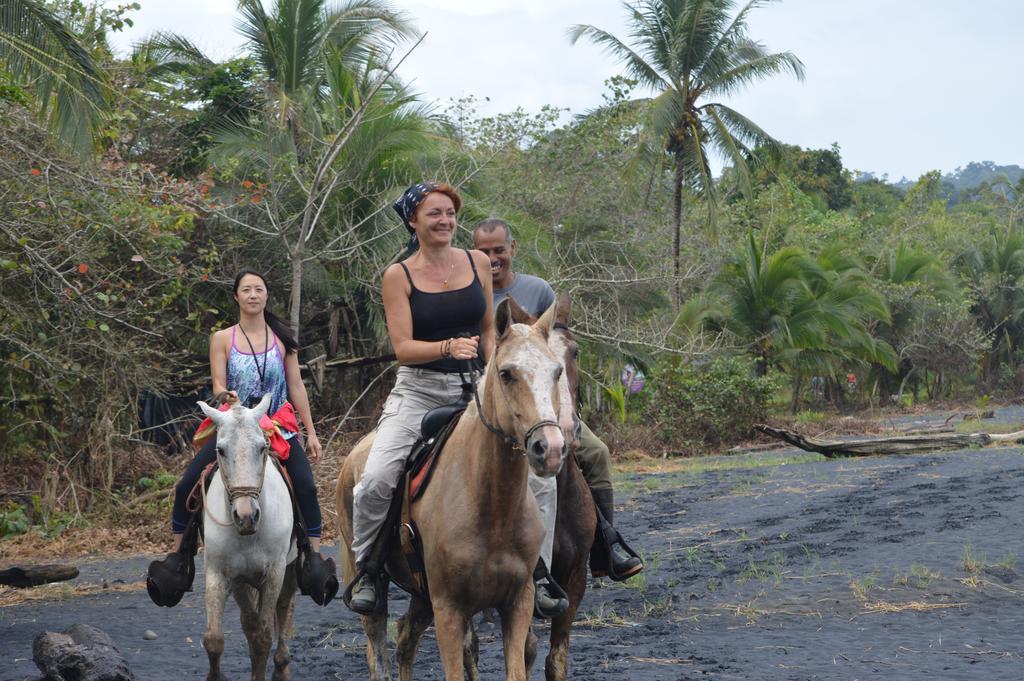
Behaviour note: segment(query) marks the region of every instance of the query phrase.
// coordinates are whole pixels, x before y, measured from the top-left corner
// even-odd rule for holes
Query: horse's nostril
[[[532,451],[536,456],[541,457],[545,456],[547,448],[546,443],[541,439],[536,439],[531,446]]]
[[[254,524],[259,522],[260,518],[260,512],[259,508],[256,508],[253,513],[253,520]]]

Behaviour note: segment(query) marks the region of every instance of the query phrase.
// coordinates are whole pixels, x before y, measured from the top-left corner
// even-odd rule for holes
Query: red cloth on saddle
[[[290,402],[286,401],[278,411],[271,416],[263,415],[260,420],[260,426],[267,438],[269,444],[281,461],[286,461],[290,454],[290,445],[283,435],[282,430],[293,433],[298,433],[298,425],[294,409]],[[214,434],[216,430],[216,425],[208,416],[200,425],[193,437],[193,445],[196,450],[200,449]],[[225,403],[219,407],[219,411],[226,411],[231,407]]]

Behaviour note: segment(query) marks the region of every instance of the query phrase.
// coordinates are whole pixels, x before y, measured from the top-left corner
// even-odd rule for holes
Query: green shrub
[[[648,404],[649,414],[657,423],[662,444],[673,450],[684,449],[688,447],[713,448],[734,444],[752,435],[752,425],[765,419],[770,399],[778,387],[774,378],[755,376],[750,363],[737,358],[727,357],[716,359],[706,365],[697,367],[675,360],[656,366],[652,383],[654,393]]]
[[[29,530],[29,521],[22,507],[18,505],[10,504],[6,509],[0,509],[0,537],[23,534]]]

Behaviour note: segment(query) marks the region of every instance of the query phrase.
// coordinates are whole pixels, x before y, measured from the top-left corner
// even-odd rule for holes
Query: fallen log
[[[764,424],[757,424],[754,428],[758,431],[807,451],[817,452],[829,458],[895,454],[944,450],[984,446],[994,443],[1024,443],[1024,430],[1005,434],[974,433],[966,434],[936,434],[904,435],[882,438],[865,438],[842,441],[825,441],[803,436],[796,432],[772,427]]]
[[[64,581],[76,578],[79,574],[78,568],[74,566],[51,564],[25,567],[14,567],[0,571],[0,585],[5,585],[20,588],[32,587],[52,582]]]

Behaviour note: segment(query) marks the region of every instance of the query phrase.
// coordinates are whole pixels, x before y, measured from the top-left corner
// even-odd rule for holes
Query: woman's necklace
[[[453,273],[455,261],[454,255],[453,253],[450,259],[451,261],[448,276],[446,276],[442,282],[443,289],[448,289],[449,285],[449,279]]]
[[[449,286],[449,281],[454,271],[455,258],[454,253],[451,253],[450,258],[450,265],[448,273],[444,278],[441,283],[443,289],[447,290]]]

